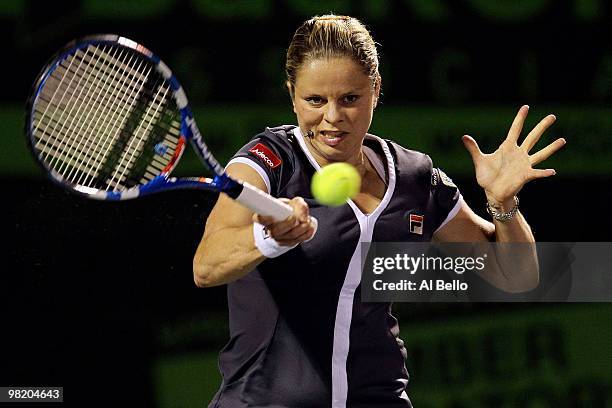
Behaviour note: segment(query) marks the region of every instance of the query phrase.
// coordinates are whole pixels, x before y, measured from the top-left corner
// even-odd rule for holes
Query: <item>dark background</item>
[[[284,53],[295,29],[308,16],[331,12],[356,16],[367,24],[380,46],[383,95],[371,131],[427,153],[456,181],[469,204],[484,217],[484,196],[475,183],[471,162],[459,139],[466,132],[477,138],[483,149],[492,149],[502,140],[519,106],[526,103],[533,107],[526,127],[533,127],[542,116],[554,112],[559,119],[538,147],[562,135],[569,141],[565,149],[544,165],[557,169],[557,177],[530,183],[521,194],[521,206],[539,241],[609,241],[611,223],[608,215],[612,169],[612,49],[610,45],[612,7],[605,1],[497,0],[401,0],[385,2],[355,1],[270,1],[157,0],[148,2],[91,0],[52,2],[10,0],[0,3],[1,73],[5,79],[0,97],[0,176],[3,187],[4,264],[0,276],[0,386],[63,386],[68,406],[106,406],[126,403],[132,406],[184,407],[205,406],[219,383],[215,355],[227,339],[225,288],[197,289],[192,282],[191,259],[203,231],[205,219],[217,197],[194,191],[175,192],[124,203],[91,202],[63,191],[47,181],[29,156],[23,135],[24,105],[36,75],[54,51],[75,37],[94,33],[115,32],[143,43],[163,58],[183,83],[205,137],[222,162],[263,127],[295,122],[283,84]],[[407,365],[412,376],[408,391],[416,407],[503,407],[612,406],[612,308],[605,304],[511,304],[395,304],[395,309],[409,355]],[[203,169],[194,157],[186,155],[178,171],[183,174],[202,175]]]

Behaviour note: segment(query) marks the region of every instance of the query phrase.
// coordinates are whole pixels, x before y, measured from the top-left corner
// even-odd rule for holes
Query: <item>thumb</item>
[[[471,156],[474,163],[475,164],[479,161],[481,156],[482,156],[482,153],[477,143],[472,137],[468,135],[464,135],[462,138],[465,147]]]

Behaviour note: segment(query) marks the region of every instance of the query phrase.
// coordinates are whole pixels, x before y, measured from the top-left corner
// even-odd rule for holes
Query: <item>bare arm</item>
[[[513,219],[505,222],[496,221],[492,223],[475,214],[466,203],[462,202],[462,207],[452,220],[435,233],[433,240],[439,242],[485,242],[489,241],[502,242],[516,242],[531,243],[535,242],[531,229],[519,211]],[[510,293],[521,292],[535,288],[539,279],[537,258],[535,247],[527,245],[508,247],[499,247],[492,254],[494,258],[487,268],[478,273],[491,284],[500,289]]]
[[[556,175],[554,169],[537,169],[533,168],[565,145],[565,140],[560,138],[533,154],[529,154],[544,132],[556,119],[554,115],[549,115],[540,121],[519,146],[518,142],[529,107],[524,105],[516,116],[506,138],[496,151],[490,154],[482,153],[474,139],[467,135],[463,137],[463,141],[474,163],[478,183],[484,190],[488,202],[503,213],[509,212],[515,205],[514,198],[526,183],[532,180]],[[494,241],[500,243],[530,243],[535,245],[495,246],[495,261],[492,268],[485,268],[483,277],[497,287],[508,292],[520,292],[535,288],[539,280],[538,262],[535,241],[531,229],[520,212],[516,213],[512,219],[504,221],[494,220],[493,224],[476,215],[464,202],[462,207],[455,218],[437,232],[433,238],[438,241],[459,242],[471,242]]]
[[[199,287],[204,287],[222,285],[240,278],[247,274],[266,259],[255,245],[253,234],[253,223],[254,215],[252,211],[235,202],[224,194],[220,194],[219,198],[207,220],[203,237],[196,251],[193,261],[194,283]],[[272,220],[261,217],[258,221],[270,228],[271,234],[281,245],[291,246],[303,241],[314,233],[313,226],[308,219],[308,207],[301,198],[286,201],[294,208],[294,214],[284,221],[276,223]],[[234,178],[245,181],[262,190],[267,191],[266,185],[260,175],[249,166],[241,163],[235,163],[227,167],[226,172]]]

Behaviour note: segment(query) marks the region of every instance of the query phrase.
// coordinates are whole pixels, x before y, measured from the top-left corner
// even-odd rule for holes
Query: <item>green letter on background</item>
[[[437,100],[444,102],[459,101],[464,100],[470,96],[470,90],[466,81],[459,77],[458,74],[468,72],[471,63],[469,57],[464,51],[455,49],[444,49],[437,53],[432,61],[431,72],[431,82],[432,90]]]
[[[241,18],[260,19],[269,17],[272,10],[271,5],[271,0],[231,0],[227,1],[211,0],[192,0],[193,6],[198,13],[203,16],[215,19],[234,18]]]
[[[469,0],[468,3],[481,15],[491,20],[514,22],[523,21],[527,20],[542,12],[545,7],[549,5],[550,0],[498,0],[494,1],[488,0]]]
[[[581,20],[585,20],[589,21],[597,19],[597,18],[605,15],[602,9],[602,0],[574,0],[574,10],[577,17]]]
[[[117,0],[84,0],[82,4],[83,12],[86,16],[128,19],[139,18],[150,18],[159,16],[164,14],[175,2],[174,0],[149,0],[145,1]]]
[[[602,56],[599,66],[596,71],[593,79],[591,93],[598,101],[605,100],[612,98],[612,54],[607,54]]]
[[[380,20],[386,17],[388,13],[389,7],[389,3],[384,0],[372,0],[368,1],[366,0],[360,3],[362,15],[366,15],[369,21]]]
[[[0,16],[6,16],[17,17],[23,14],[25,9],[25,0],[0,0]]]
[[[404,0],[420,19],[428,21],[442,21],[448,17],[448,8],[442,1],[438,0]]]
[[[345,14],[351,14],[350,2],[346,0],[294,0],[289,2],[288,6],[300,16],[305,17],[310,17],[314,15],[320,15],[327,14],[331,12],[338,15]]]

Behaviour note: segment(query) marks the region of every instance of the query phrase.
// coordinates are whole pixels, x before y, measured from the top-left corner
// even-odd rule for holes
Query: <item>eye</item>
[[[343,97],[343,103],[347,104],[351,104],[356,103],[360,96],[351,94],[352,95],[347,95]]]
[[[324,103],[324,99],[320,97],[316,96],[311,96],[304,99],[310,104],[313,105],[320,105]]]

